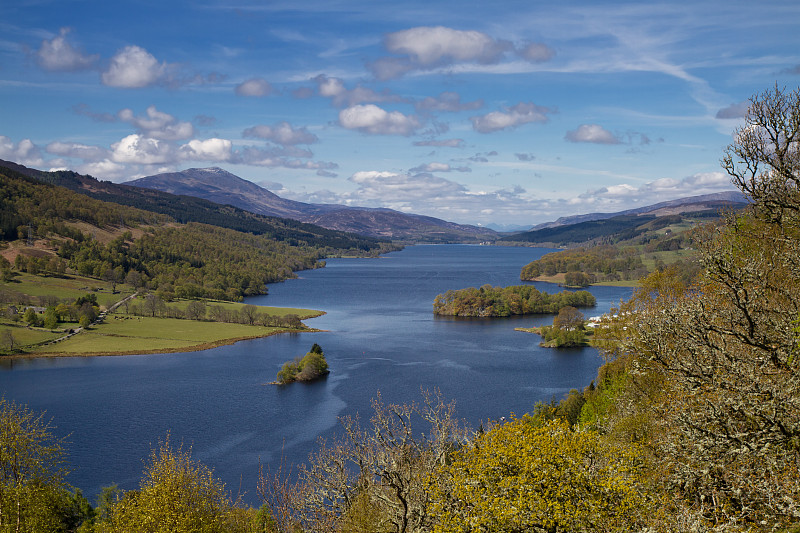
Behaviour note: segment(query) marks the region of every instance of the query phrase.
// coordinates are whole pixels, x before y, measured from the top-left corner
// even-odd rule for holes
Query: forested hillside
[[[23,175],[0,166],[0,206],[0,237],[7,247],[9,241],[18,241],[4,253],[16,268],[32,273],[63,274],[66,269],[80,274],[160,291],[167,296],[215,298],[237,300],[244,296],[265,293],[267,283],[288,279],[295,271],[321,266],[319,260],[326,256],[342,254],[372,255],[395,248],[386,243],[305,225],[312,231],[291,222],[287,225],[231,209],[236,215],[220,226],[196,222],[178,224],[170,215],[100,200]],[[204,219],[210,212],[212,222],[218,219],[226,221],[226,208],[209,203],[204,210],[192,211],[192,218]],[[180,198],[161,193],[169,206],[181,206]],[[251,221],[253,232],[241,231],[228,227]],[[112,237],[104,241],[96,238],[94,233],[101,230]],[[81,183],[87,183],[81,176],[68,174]],[[149,199],[142,205],[153,205]],[[52,177],[59,173],[46,173]]]
[[[288,219],[258,215],[230,205],[223,205],[199,198],[172,194],[152,189],[140,188],[104,181],[70,171],[45,172],[9,164],[5,167],[0,161],[0,172],[30,176],[42,182],[60,186],[89,197],[123,206],[128,206],[152,213],[161,214],[178,223],[200,222],[220,227],[264,236],[294,245],[305,245],[330,248],[330,254],[378,252],[389,249],[383,240],[328,229]]]

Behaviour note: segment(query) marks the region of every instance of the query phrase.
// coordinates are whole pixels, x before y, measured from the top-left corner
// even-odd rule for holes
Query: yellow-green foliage
[[[538,426],[522,420],[513,419],[477,437],[446,466],[431,477],[432,510],[435,520],[434,532],[441,533],[482,531],[501,532],[524,531],[629,531],[635,528],[647,505],[639,489],[643,478],[638,448],[608,444],[596,432],[572,429],[566,421],[557,418]]]
[[[283,384],[290,383],[294,381],[310,381],[318,378],[328,373],[328,365],[321,348],[315,343],[310,351],[302,358],[297,357],[292,361],[285,362],[277,375],[277,382]]]
[[[208,468],[192,459],[190,452],[172,448],[167,440],[159,449],[151,451],[150,461],[146,468],[139,490],[126,493],[108,509],[108,516],[94,527],[97,533],[128,533],[133,531],[144,533],[218,533],[244,530],[235,526],[241,519],[223,485]]]

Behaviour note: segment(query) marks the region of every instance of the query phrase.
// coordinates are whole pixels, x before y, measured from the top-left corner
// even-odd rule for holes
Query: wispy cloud
[[[43,40],[36,54],[36,60],[40,67],[49,71],[68,71],[73,72],[92,68],[99,58],[99,55],[95,54],[90,55],[83,52],[68,41],[67,37],[70,32],[70,28],[62,28],[57,36],[49,40]]]

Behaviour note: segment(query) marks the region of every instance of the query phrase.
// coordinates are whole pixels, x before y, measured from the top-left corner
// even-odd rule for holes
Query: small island
[[[540,345],[544,347],[557,348],[568,348],[589,346],[589,342],[588,338],[592,332],[586,329],[584,315],[574,307],[570,306],[566,306],[560,309],[551,326],[547,326],[527,328],[516,328],[517,331],[522,331],[541,335],[543,339]]]
[[[505,317],[515,315],[542,314],[555,314],[564,306],[581,307],[593,307],[596,303],[595,297],[587,291],[563,291],[555,294],[551,294],[538,290],[531,285],[519,285],[502,288],[492,286],[487,284],[479,288],[470,288],[458,290],[451,290],[436,296],[433,306],[434,315],[466,317]]]
[[[330,371],[322,349],[318,344],[314,343],[310,351],[302,358],[298,356],[292,361],[285,362],[277,375],[276,381],[272,383],[281,385],[288,384],[296,381],[307,382],[316,380],[328,374]]]

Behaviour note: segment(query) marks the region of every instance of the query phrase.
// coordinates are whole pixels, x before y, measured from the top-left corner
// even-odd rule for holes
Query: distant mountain
[[[493,240],[498,236],[492,230],[475,226],[456,224],[432,217],[403,213],[389,209],[352,207],[328,204],[311,204],[284,199],[253,183],[217,167],[188,169],[180,172],[158,174],[126,182],[130,186],[152,189],[210,200],[217,203],[232,205],[262,215],[283,217],[314,224],[325,228],[355,233],[371,237],[419,242],[472,242]]]
[[[620,216],[650,214],[657,216],[707,210],[716,210],[728,205],[746,204],[747,200],[740,191],[727,191],[666,201],[651,205],[612,213],[593,213],[561,217],[555,221],[540,224],[532,227],[531,231],[585,222],[608,219]]]
[[[687,219],[694,220],[719,218],[722,211],[726,209],[740,209],[747,205],[744,196],[739,193],[718,193],[669,201],[645,207],[614,213],[598,213],[568,217],[563,217],[552,223],[540,225],[529,231],[505,236],[498,240],[505,242],[523,242],[551,246],[567,246],[601,244],[610,244],[631,239],[650,231],[681,223]]]

